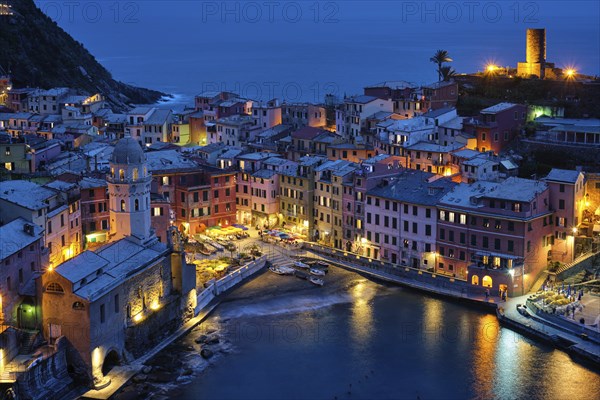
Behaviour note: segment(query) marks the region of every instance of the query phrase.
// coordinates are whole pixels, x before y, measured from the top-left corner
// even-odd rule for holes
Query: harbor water
[[[326,277],[326,287],[318,288],[305,281],[266,273],[230,294],[205,323],[168,351],[193,372],[187,377],[168,384],[169,397],[184,399],[353,399],[379,398],[436,399],[472,398],[499,399],[547,399],[596,398],[600,390],[600,379],[597,373],[571,360],[567,354],[536,342],[500,326],[494,315],[408,289],[376,283],[356,274],[336,269]],[[199,356],[200,346],[193,341],[202,333],[217,334],[221,342],[213,347],[216,355],[208,361]]]

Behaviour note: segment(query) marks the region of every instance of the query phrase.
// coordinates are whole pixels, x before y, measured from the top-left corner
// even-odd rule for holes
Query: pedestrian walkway
[[[431,293],[448,297],[465,300],[487,306],[491,308],[496,308],[498,304],[503,302],[499,296],[490,295],[487,297],[483,294],[470,293],[464,290],[447,286],[438,286],[391,274],[371,268],[365,265],[358,264],[345,261],[341,262],[331,257],[314,252],[307,248],[314,258],[320,259],[338,266],[358,272],[366,273],[376,278],[406,286]]]
[[[578,332],[569,330],[563,326],[559,326],[536,315],[533,310],[527,309],[531,317],[522,316],[517,309],[517,304],[525,305],[529,295],[508,299],[505,305],[499,312],[501,321],[508,322],[510,326],[536,336],[541,339],[558,345],[568,352],[586,356],[587,358],[596,362],[600,361],[600,346],[592,340],[586,340],[581,337]],[[569,346],[565,346],[564,343],[573,343]]]

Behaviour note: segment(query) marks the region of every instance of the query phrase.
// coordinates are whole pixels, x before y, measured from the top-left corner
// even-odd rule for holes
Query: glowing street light
[[[572,68],[569,68],[565,70],[565,75],[567,79],[574,79],[577,73],[577,71],[576,70]]]
[[[486,71],[489,73],[494,73],[500,68],[497,65],[493,64],[488,64],[486,67]]]

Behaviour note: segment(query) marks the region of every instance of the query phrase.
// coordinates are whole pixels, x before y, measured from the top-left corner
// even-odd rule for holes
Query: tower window
[[[125,202],[125,200],[121,200],[121,211],[126,211]]]
[[[120,169],[119,172],[119,176],[120,180],[124,180],[125,176],[124,170],[122,169]]]
[[[136,168],[134,168],[133,171],[133,180],[137,180],[139,177],[138,169]]]
[[[139,200],[137,199],[135,199],[134,203],[135,211],[139,211]]]

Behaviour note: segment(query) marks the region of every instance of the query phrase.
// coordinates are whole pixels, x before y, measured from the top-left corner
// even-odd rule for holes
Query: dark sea
[[[446,49],[454,61],[450,64],[460,73],[480,71],[489,61],[501,66],[516,66],[517,62],[525,60],[525,33],[527,28],[547,28],[547,59],[560,67],[571,66],[586,74],[600,75],[600,1],[400,1],[327,1],[305,0],[296,1],[100,0],[36,0],[39,6],[63,28],[86,46],[113,74],[115,78],[131,84],[157,89],[175,95],[172,106],[191,105],[193,96],[205,90],[231,90],[251,98],[264,99],[277,98],[289,101],[322,101],[325,94],[331,93],[340,96],[360,93],[364,86],[384,81],[407,81],[418,84],[430,83],[437,80],[436,68],[429,59],[437,49]]]

